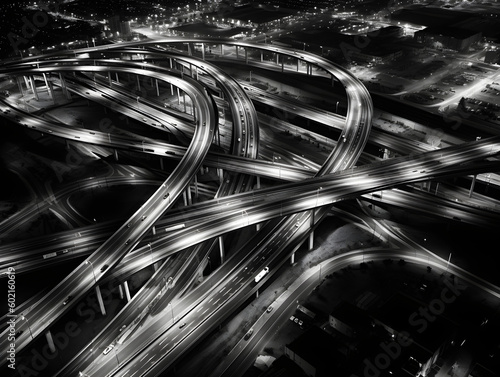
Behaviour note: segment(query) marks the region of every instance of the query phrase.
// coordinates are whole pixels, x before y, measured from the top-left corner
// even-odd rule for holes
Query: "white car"
[[[108,354],[114,347],[114,344],[110,344],[108,347],[107,346],[103,352],[104,355]]]

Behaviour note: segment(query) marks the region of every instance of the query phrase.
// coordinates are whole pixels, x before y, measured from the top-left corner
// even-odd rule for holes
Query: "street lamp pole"
[[[152,250],[151,243],[148,243],[149,248],[150,252],[151,261],[152,265],[154,263],[153,261]]]
[[[26,321],[28,325],[29,331],[32,339],[34,339],[31,329],[30,324],[27,317],[25,317],[21,312],[21,319]]]
[[[173,308],[172,302],[169,302],[169,305],[171,306],[171,310],[172,320],[174,324],[175,322]]]
[[[318,206],[319,194],[319,190],[323,189],[321,188],[323,187],[318,187],[317,192],[317,196],[316,200],[317,198],[316,203],[316,207]]]
[[[451,258],[452,253],[450,253],[449,256],[447,263],[446,272],[447,272]]]
[[[93,264],[90,260],[86,260],[85,263],[86,264],[90,264],[92,269],[93,274],[95,282],[97,285],[97,281],[96,278]]]

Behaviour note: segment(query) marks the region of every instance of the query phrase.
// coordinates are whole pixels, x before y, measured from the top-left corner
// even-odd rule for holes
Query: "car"
[[[252,328],[245,334],[244,339],[246,340],[250,338],[253,333],[253,328]]]
[[[186,326],[186,322],[182,322],[184,323],[180,324],[179,329],[181,329]]]
[[[298,325],[302,327],[303,323],[303,321],[301,320],[299,320],[298,324],[300,324]]]
[[[128,239],[125,244],[128,245],[131,241],[131,239]]]
[[[104,264],[101,268],[100,271],[103,272],[110,266],[108,264]]]
[[[163,199],[167,199],[167,198],[169,195],[170,194],[165,194],[163,197]]]
[[[114,346],[115,345],[111,344],[105,348],[103,352],[104,355],[108,354],[114,347]]]
[[[296,317],[294,320],[295,323],[298,323],[299,319]]]
[[[292,315],[290,318],[291,321],[294,321],[295,317],[295,316]]]
[[[73,296],[71,295],[67,297],[67,298],[63,303],[63,305],[67,305],[73,298]]]
[[[148,217],[144,215],[141,217],[141,221],[143,221]]]
[[[123,325],[120,329],[119,331],[122,332],[127,326],[128,325]]]
[[[267,311],[268,313],[272,311],[273,309],[272,305],[271,307],[270,305],[267,309]]]

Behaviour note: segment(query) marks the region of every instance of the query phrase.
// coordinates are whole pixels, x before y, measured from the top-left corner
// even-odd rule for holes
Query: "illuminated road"
[[[133,117],[142,119],[144,109],[148,110],[149,118],[145,121],[192,138],[187,149],[163,143],[135,141],[96,131],[68,129],[21,112],[10,115],[19,117],[18,122],[57,136],[85,142],[181,158],[180,164],[149,200],[91,255],[53,290],[23,313],[30,318],[32,334],[36,336],[45,330],[70,307],[60,304],[71,295],[74,303],[96,284],[105,280],[98,268],[107,264],[106,274],[114,273],[147,232],[171,206],[190,182],[202,164],[254,175],[283,178],[295,182],[263,189],[223,196],[225,181],[217,198],[183,209],[181,222],[169,224],[180,229],[156,240],[149,246],[150,258],[146,261],[147,249],[145,245],[131,269],[165,258],[187,248],[249,225],[271,221],[259,233],[259,240],[245,246],[245,257],[228,261],[210,278],[217,283],[205,285],[172,304],[168,310],[176,313],[176,320],[167,323],[163,320],[152,321],[142,333],[114,350],[121,362],[98,355],[99,362],[89,366],[88,354],[69,368],[78,368],[85,362],[88,375],[105,375],[111,373],[116,376],[157,375],[167,368],[228,316],[259,288],[289,256],[288,247],[299,244],[337,201],[392,187],[442,177],[498,170],[498,162],[468,164],[496,155],[500,150],[500,139],[493,138],[439,150],[427,152],[353,168],[361,154],[370,134],[371,119],[373,110],[369,93],[360,82],[341,68],[317,56],[301,51],[224,40],[228,46],[261,50],[291,57],[322,69],[344,85],[348,102],[348,111],[340,138],[329,157],[313,177],[302,169],[287,168],[260,161],[249,162],[258,156],[259,134],[257,114],[244,89],[207,63],[188,56],[175,55],[168,51],[164,53],[167,59],[174,57],[186,65],[191,75],[167,72],[144,62],[116,62],[105,58],[96,65],[88,64],[93,59],[73,59],[79,64],[65,65],[68,61],[41,61],[34,65],[4,67],[2,75],[29,75],[56,72],[118,72],[147,76],[171,84],[187,93],[192,103],[192,114],[181,123],[154,107],[145,99],[139,100],[97,83],[89,94],[98,102],[120,100],[112,104]],[[222,93],[231,93],[228,103],[233,115],[231,153],[239,158],[207,153],[217,133],[218,113],[211,94],[192,77],[197,75],[201,69],[218,83],[225,82]],[[122,44],[79,50],[79,54],[117,49],[125,53],[136,53],[135,44]],[[254,277],[265,265],[271,266],[271,273],[258,285],[253,284]],[[158,290],[140,297],[136,310],[140,310],[157,294]],[[174,40],[162,43],[217,43],[221,40]],[[26,331],[19,339],[18,351],[31,341]],[[71,84],[71,90],[77,92],[86,79]],[[163,52],[143,50],[143,54],[154,58]],[[103,334],[100,344],[106,344],[110,339],[110,334]],[[138,313],[131,310],[124,317],[129,321]],[[161,277],[150,284],[160,290]],[[148,44],[161,45],[161,41],[156,40]],[[333,118],[326,116],[322,122],[329,122]],[[97,90],[105,91],[106,96],[98,94]],[[335,118],[336,126],[343,119]],[[119,318],[117,325],[125,319]]]

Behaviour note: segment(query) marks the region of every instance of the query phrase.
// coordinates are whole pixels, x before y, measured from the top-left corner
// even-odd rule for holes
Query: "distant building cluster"
[[[432,316],[432,320],[427,320],[421,313],[421,303],[402,294],[396,294],[374,310],[366,311],[348,302],[341,302],[329,315],[330,330],[311,327],[285,347],[285,355],[303,370],[307,376],[321,377],[334,376],[341,377],[387,375],[402,376],[429,376],[433,366],[441,355],[452,345],[456,333],[454,324],[440,316]]]
[[[122,21],[120,20],[120,16],[113,16],[108,19],[108,32],[111,33],[111,36],[116,37],[127,37],[131,35],[131,31],[130,24],[128,21]]]
[[[436,48],[444,48],[462,52],[468,51],[471,46],[481,40],[482,34],[483,33],[474,31],[462,29],[454,27],[430,27],[416,32],[414,36],[417,42],[429,45]]]

